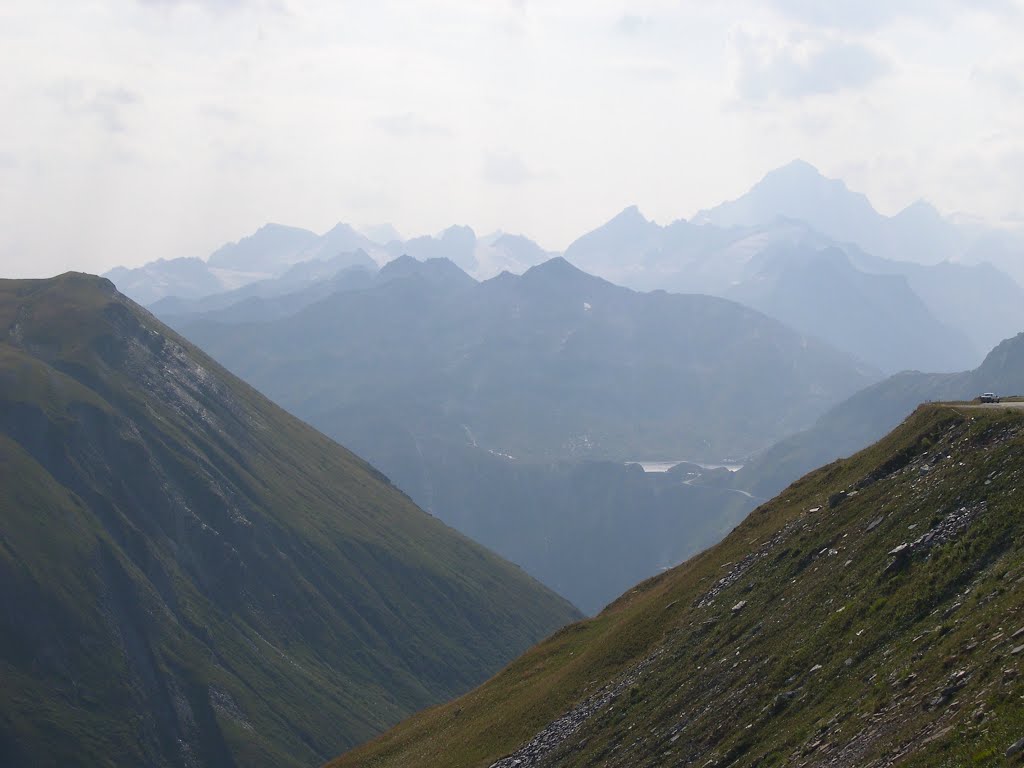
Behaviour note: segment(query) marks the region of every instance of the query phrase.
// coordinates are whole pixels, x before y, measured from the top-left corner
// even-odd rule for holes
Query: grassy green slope
[[[812,472],[753,513],[719,545],[629,592],[595,619],[568,627],[527,653],[482,687],[453,702],[417,715],[373,742],[338,759],[331,766],[485,766],[514,751],[519,766],[810,765],[858,766],[894,764],[920,766],[1002,765],[1006,753],[1024,734],[1024,682],[1020,676],[1024,646],[1024,411],[925,405],[887,438],[855,455]],[[540,732],[544,736],[524,751],[521,747]]]
[[[310,765],[353,745],[422,707],[458,694],[579,613],[521,572],[419,510],[369,465],[263,398],[96,277],[72,274],[44,281],[0,281],[0,686],[0,765],[118,764]]]

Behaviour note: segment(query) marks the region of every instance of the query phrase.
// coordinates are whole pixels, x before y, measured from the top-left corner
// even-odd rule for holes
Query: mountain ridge
[[[543,636],[579,613],[523,573],[421,511],[379,471],[274,405],[123,296],[106,279],[71,273],[47,280],[0,282],[0,602],[0,754],[5,764],[306,765],[367,738],[401,716],[477,683],[528,642]]]
[[[769,432],[774,422],[806,418],[836,388],[850,392],[873,377],[870,370],[750,309],[720,298],[659,293],[640,294],[587,274],[558,257],[521,275],[492,278],[461,292],[456,301],[432,288],[417,288],[397,281],[323,300],[258,332],[254,328],[185,321],[178,327],[245,375],[258,375],[258,385],[304,417],[336,429],[326,419],[332,397],[336,406],[354,405],[354,381],[342,385],[330,376],[307,392],[298,365],[342,366],[378,379],[359,390],[375,397],[403,391],[401,367],[417,360],[425,384],[403,395],[402,403],[435,402],[437,411],[447,409],[450,433],[461,435],[466,424],[487,447],[519,457],[589,455],[599,458],[634,458],[637,450],[715,460],[726,454],[741,454],[754,446],[725,445],[696,450],[694,444],[672,446],[602,435],[604,429],[635,431],[640,426],[604,425],[606,419],[580,413],[572,398],[553,401],[567,411],[557,420],[546,419],[538,434],[549,433],[545,443],[516,436],[541,417],[536,408],[521,402],[518,417],[498,423],[483,403],[545,386],[567,391],[574,387],[597,391],[592,375],[607,383],[606,371],[634,364],[671,367],[657,376],[618,379],[652,391],[629,400],[634,424],[663,424],[668,416],[663,410],[656,420],[651,399],[683,407],[669,385],[692,387],[692,395],[727,408],[727,392],[741,386],[734,377],[713,384],[687,363],[683,352],[715,357],[741,347],[768,362],[787,355],[797,367],[808,365],[807,375],[776,371],[808,394],[802,404],[756,417]],[[602,398],[633,398],[604,385]],[[744,367],[749,356],[737,353],[729,364]],[[753,338],[761,332],[770,336],[772,348]],[[330,328],[330,346],[316,340]],[[357,321],[371,330],[354,335]],[[511,363],[524,355],[534,361]],[[569,377],[557,384],[555,373]]]
[[[880,438],[904,419],[919,403],[936,400],[970,399],[985,391],[995,391],[1005,396],[1024,393],[1024,331],[994,347],[976,369],[950,374],[904,372],[872,384],[829,410],[808,430],[789,436],[749,462],[736,476],[737,484],[759,496],[767,496],[778,492],[795,478],[817,466],[860,450]]]
[[[664,227],[647,221],[633,209],[629,209],[571,243],[565,257],[591,272],[636,290],[662,289],[687,293],[705,293],[739,301],[786,322],[805,334],[815,335],[889,373],[907,369],[956,371],[979,364],[983,351],[1024,327],[1024,290],[1006,273],[989,264],[942,261],[927,265],[913,262],[904,240],[883,254],[871,250],[869,241],[837,235],[812,218],[807,221],[792,217],[805,214],[797,210],[782,218],[774,209],[764,216],[751,216],[725,229],[712,223],[678,220]],[[836,251],[844,253],[850,264],[848,279],[822,283],[822,261]],[[814,316],[805,316],[809,307],[823,302],[826,290],[833,295],[833,306]],[[901,298],[893,294],[892,278],[899,276],[908,282]],[[868,307],[880,308],[890,319],[881,333],[876,327],[882,318]],[[632,222],[620,233],[621,221]]]

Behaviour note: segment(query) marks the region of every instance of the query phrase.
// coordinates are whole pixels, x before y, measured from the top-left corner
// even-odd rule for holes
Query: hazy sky
[[[552,0],[325,1],[275,0],[2,0],[0,21],[0,275],[15,277],[138,264],[158,257],[201,256],[271,220],[324,231],[340,220],[363,226],[390,220],[407,236],[436,231],[455,223],[527,234],[556,250],[632,203],[663,223],[741,194],[767,171],[798,156],[863,192],[886,214],[923,196],[945,212],[961,211],[1008,222],[1022,219],[1024,180],[1024,3],[1011,0],[768,0],[764,1]]]

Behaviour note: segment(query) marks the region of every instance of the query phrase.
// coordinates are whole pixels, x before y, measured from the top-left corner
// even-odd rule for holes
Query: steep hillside
[[[736,478],[738,485],[761,496],[772,496],[796,478],[813,468],[839,457],[847,456],[877,440],[893,428],[921,402],[939,400],[970,399],[985,391],[992,391],[1006,395],[1024,394],[1024,332],[995,346],[976,370],[953,374],[903,373],[890,377],[859,392],[827,412],[809,429],[786,438],[746,464]]]
[[[696,465],[682,466],[671,472],[644,472],[639,466],[605,461],[535,463],[510,459],[472,446],[410,440],[408,434],[379,428],[376,443],[369,452],[376,466],[386,466],[389,478],[423,509],[515,563],[588,614],[595,614],[631,585],[678,563],[719,540],[757,504],[755,499],[730,487],[731,475],[716,478]]]
[[[816,470],[755,511],[720,544],[675,569],[637,586],[594,619],[568,627],[527,653],[473,693],[412,718],[380,738],[330,764],[335,767],[534,766],[946,766],[1018,764],[1024,754],[1024,516],[1024,408],[1014,408],[925,405],[887,438],[856,456]]]
[[[516,653],[579,614],[532,579],[419,510],[372,467],[268,401],[122,296],[104,279],[71,273],[49,280],[0,282],[0,764],[6,766],[109,765],[198,766],[310,766],[371,736],[407,714],[476,685]]]

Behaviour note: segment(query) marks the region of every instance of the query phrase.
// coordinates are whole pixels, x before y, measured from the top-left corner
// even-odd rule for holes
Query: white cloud
[[[994,88],[1006,96],[1018,98],[1024,94],[1024,62],[1019,61],[1013,64],[987,64],[976,67],[971,74],[972,81]]]
[[[376,129],[384,133],[400,139],[415,137],[429,137],[450,135],[450,130],[443,125],[425,119],[411,112],[383,115],[374,120],[373,124]]]
[[[273,0],[137,0],[138,4],[143,7],[170,9],[189,8],[198,8],[217,13],[235,11],[248,8],[282,10],[283,6]]]
[[[783,15],[806,24],[837,29],[856,30],[868,30],[876,28],[903,16],[934,12],[939,3],[934,0],[886,0],[882,2],[865,2],[861,0],[830,0],[826,2],[817,2],[813,0],[771,0],[771,4]]]
[[[789,39],[782,41],[759,39],[741,33],[736,36],[738,61],[737,90],[740,97],[754,101],[762,101],[769,98],[798,99],[808,96],[837,93],[846,90],[862,88],[871,84],[890,71],[891,66],[885,59],[863,44],[834,39],[802,40]]]
[[[217,121],[221,121],[229,123],[237,123],[241,118],[240,113],[235,109],[230,108],[215,104],[206,103],[199,106],[198,111],[202,117]]]
[[[520,185],[531,181],[539,177],[526,164],[522,157],[515,151],[508,149],[485,151],[482,168],[482,177],[489,183],[501,185]]]
[[[72,80],[65,80],[55,85],[51,90],[53,97],[69,117],[85,116],[95,118],[100,126],[110,133],[120,133],[126,131],[125,121],[130,110],[142,102],[141,95],[127,88],[119,86],[91,86],[83,82]]]
[[[618,33],[629,36],[640,34],[647,27],[654,25],[656,22],[650,18],[631,13],[627,13],[620,17],[615,24],[615,29]]]
[[[967,13],[984,13],[1003,18],[1019,18],[1021,7],[1019,0],[886,0],[877,2],[860,0],[771,0],[771,5],[784,16],[809,25],[856,32],[871,31],[903,19],[915,19],[938,23],[947,23],[955,15]]]

